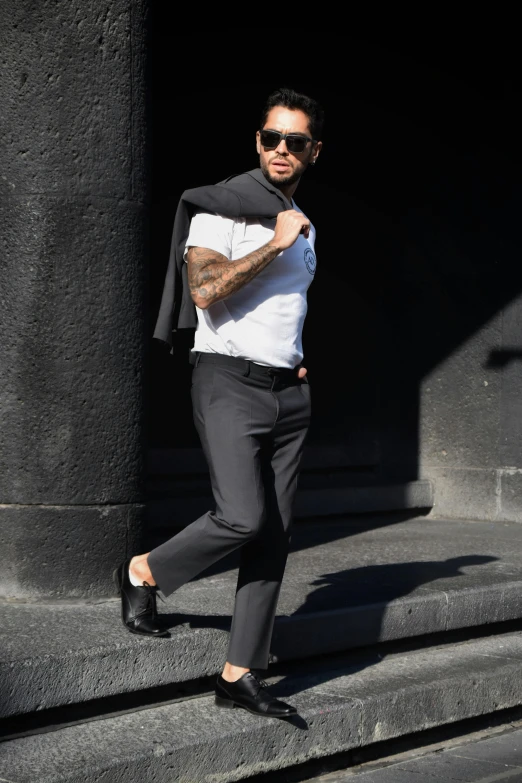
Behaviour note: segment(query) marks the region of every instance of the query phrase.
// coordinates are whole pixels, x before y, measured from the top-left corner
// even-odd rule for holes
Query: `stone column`
[[[113,592],[111,571],[124,557],[139,551],[143,513],[143,389],[146,307],[145,299],[148,183],[146,116],[146,58],[147,0],[3,0],[0,7],[0,546],[0,596],[20,599],[105,596]]]

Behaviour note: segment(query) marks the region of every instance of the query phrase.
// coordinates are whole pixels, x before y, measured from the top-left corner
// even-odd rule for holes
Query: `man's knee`
[[[258,536],[264,525],[267,514],[263,511],[258,513],[247,512],[249,513],[235,511],[226,513],[221,517],[217,517],[216,520],[219,524],[226,527],[238,537],[246,542],[252,540]]]

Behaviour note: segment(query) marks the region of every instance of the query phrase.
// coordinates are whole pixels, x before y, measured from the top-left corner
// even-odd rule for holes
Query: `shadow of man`
[[[339,653],[394,639],[420,635],[427,632],[414,614],[425,600],[435,599],[438,606],[445,590],[454,588],[452,581],[466,575],[465,569],[498,561],[498,556],[470,554],[449,558],[441,561],[431,560],[370,565],[323,574],[310,584],[313,589],[294,613],[289,616],[276,618],[271,647],[271,665],[275,664],[303,660],[306,667],[306,660],[319,655]],[[283,673],[283,677],[274,687],[274,693],[282,698],[325,682],[341,673],[334,671],[306,671],[303,677]],[[179,612],[161,615],[163,621],[169,628],[181,624],[187,624],[192,628],[213,628],[227,632],[230,627],[231,615],[193,614]],[[381,652],[365,652],[358,660],[352,654],[349,661],[339,663],[343,674],[353,673],[376,663],[383,658]],[[391,622],[385,622],[393,602],[415,592],[420,603],[399,606],[397,614]],[[443,579],[445,583],[438,589],[425,587]],[[403,625],[398,636],[397,624]]]
[[[308,658],[318,655],[341,653],[354,648],[360,648],[395,639],[422,635],[430,632],[423,623],[418,623],[414,611],[421,611],[422,604],[435,596],[439,608],[441,594],[454,587],[449,581],[465,575],[464,569],[490,563],[499,559],[493,556],[472,554],[449,558],[443,561],[418,561],[365,566],[322,575],[311,584],[317,588],[309,593],[301,606],[290,616],[277,618],[272,641],[271,662],[275,663]],[[277,689],[281,696],[288,696],[327,681],[340,674],[334,671],[309,672],[302,679],[291,676],[285,677],[278,684]],[[382,660],[382,654],[372,650],[357,660],[351,655],[351,662],[341,663],[343,674],[353,673]],[[393,602],[414,592],[420,603],[403,605],[391,622],[385,622]],[[423,587],[443,579],[445,584],[438,590]],[[397,626],[402,625],[398,636]]]

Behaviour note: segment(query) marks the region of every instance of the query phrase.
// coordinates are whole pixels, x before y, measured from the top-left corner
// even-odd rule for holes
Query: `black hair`
[[[306,95],[297,92],[290,88],[284,87],[272,92],[267,99],[261,117],[260,129],[264,128],[269,112],[275,107],[282,106],[292,110],[299,110],[308,116],[311,134],[315,140],[320,140],[323,128],[324,120],[324,110],[316,100]]]

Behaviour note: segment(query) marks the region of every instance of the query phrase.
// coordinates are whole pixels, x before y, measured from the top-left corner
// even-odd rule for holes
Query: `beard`
[[[292,185],[298,182],[306,167],[301,171],[293,171],[286,175],[281,175],[275,178],[271,175],[265,162],[261,160],[260,165],[263,174],[269,183],[273,186],[278,188]]]

